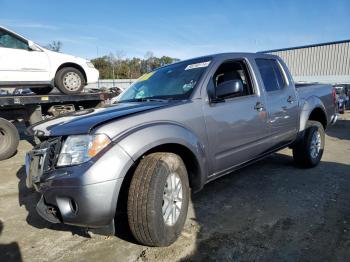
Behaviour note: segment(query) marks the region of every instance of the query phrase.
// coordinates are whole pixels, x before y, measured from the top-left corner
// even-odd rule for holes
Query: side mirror
[[[42,51],[35,43],[30,40],[28,41],[29,51]]]
[[[220,83],[216,88],[216,97],[218,98],[222,98],[226,96],[240,94],[244,93],[243,92],[243,84],[241,80],[239,79],[234,79],[236,80],[231,80]]]

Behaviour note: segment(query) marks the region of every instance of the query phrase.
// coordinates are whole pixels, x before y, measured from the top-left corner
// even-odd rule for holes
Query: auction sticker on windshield
[[[147,73],[143,75],[138,79],[137,78],[137,82],[145,81],[149,79],[155,72],[153,71],[154,72]]]
[[[189,70],[197,68],[201,68],[206,67],[210,64],[210,61],[206,61],[208,62],[204,62],[188,65],[185,69],[185,70]]]

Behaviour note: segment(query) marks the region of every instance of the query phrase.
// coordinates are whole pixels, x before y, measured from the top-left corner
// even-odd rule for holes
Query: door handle
[[[258,111],[262,111],[264,108],[263,104],[261,102],[257,102],[255,106],[254,105],[254,109]]]
[[[291,96],[289,96],[287,100],[288,103],[293,103],[294,102],[294,98]]]

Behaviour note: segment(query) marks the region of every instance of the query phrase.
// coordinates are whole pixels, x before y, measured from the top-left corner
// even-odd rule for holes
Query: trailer
[[[111,98],[115,97],[119,93],[113,92],[97,92],[95,93],[89,92],[72,95],[57,94],[39,95],[0,95],[0,160],[8,159],[16,152],[19,141],[19,131],[15,125],[16,122],[23,121],[26,127],[27,127],[45,119],[80,110],[99,107],[110,102]]]

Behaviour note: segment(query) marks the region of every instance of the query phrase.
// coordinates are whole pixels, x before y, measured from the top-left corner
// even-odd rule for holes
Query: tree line
[[[147,52],[144,58],[124,58],[124,54],[121,52],[117,52],[115,56],[113,53],[104,56],[93,59],[90,61],[94,64],[95,68],[99,70],[100,74],[100,79],[134,79],[138,78],[144,74],[153,70],[159,67],[179,61],[179,59],[170,57],[169,56],[155,57],[152,52]]]
[[[169,56],[155,57],[151,51],[148,51],[145,55],[143,59],[134,57],[135,58],[125,58],[125,53],[122,51],[117,51],[115,54],[111,53],[107,55],[90,60],[94,64],[95,68],[99,70],[100,74],[100,79],[136,79],[144,74],[153,70],[159,67],[169,64],[180,61],[179,59],[170,57]],[[53,41],[45,46],[45,47],[50,50],[58,52],[61,52],[63,44],[61,41]]]

